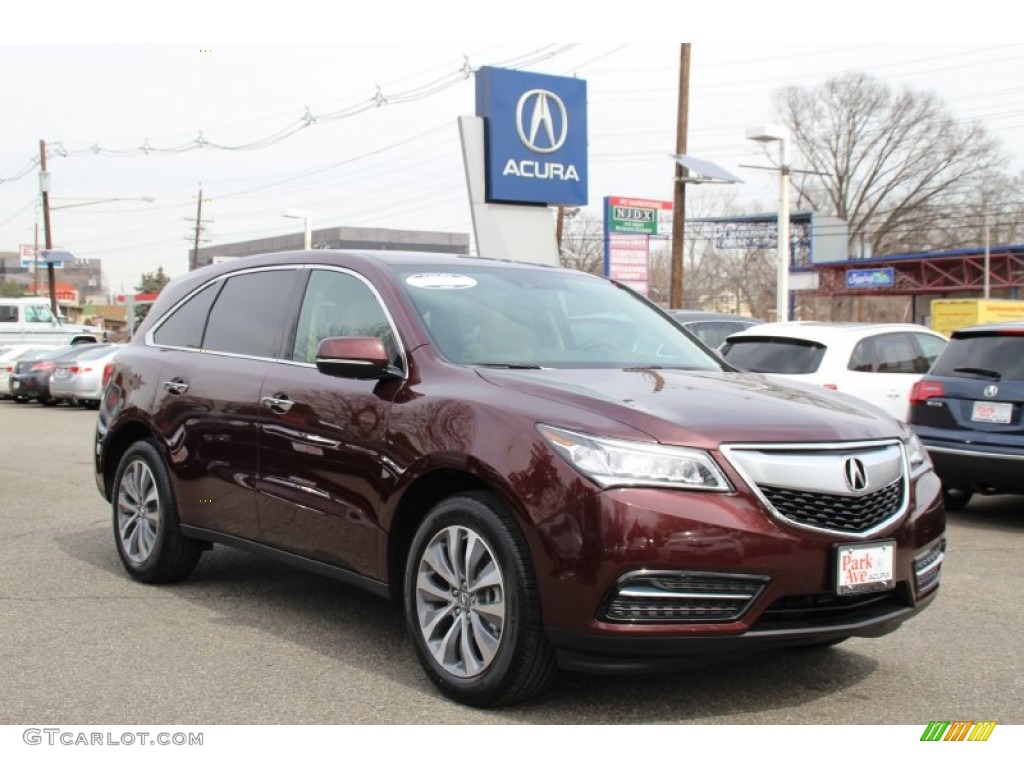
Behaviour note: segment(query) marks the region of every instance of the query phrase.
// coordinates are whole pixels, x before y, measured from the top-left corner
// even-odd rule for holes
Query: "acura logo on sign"
[[[868,485],[868,481],[866,469],[862,461],[856,458],[847,458],[844,464],[844,476],[847,486],[851,491],[858,492],[864,491]]]
[[[516,111],[516,125],[519,138],[523,145],[532,151],[546,154],[555,152],[563,146],[566,140],[568,129],[568,117],[565,105],[560,97],[548,90],[535,89],[525,92],[519,99]],[[552,112],[553,108],[557,113],[557,121]]]
[[[998,387],[995,385],[989,385],[984,388],[983,392],[986,397],[995,397],[998,393]]]

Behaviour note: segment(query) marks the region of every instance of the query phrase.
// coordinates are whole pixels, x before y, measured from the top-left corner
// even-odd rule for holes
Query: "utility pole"
[[[203,194],[201,184],[200,184],[195,228],[194,245],[191,255],[189,267],[189,271],[193,271],[197,268],[198,252],[200,238],[200,234],[202,226],[202,210]]]
[[[49,194],[50,185],[49,180],[49,175],[46,168],[46,148],[44,140],[40,140],[40,185],[41,189],[44,223],[44,230],[45,250],[50,251],[52,247],[52,237],[50,221]],[[49,285],[49,294],[52,313],[55,317],[59,316],[56,296],[55,281],[55,268],[52,259],[47,259],[47,273]]]
[[[34,285],[34,291],[38,294],[39,268],[39,229],[38,220],[36,220],[34,228],[34,275],[33,279]]]
[[[185,235],[185,239],[193,244],[190,250],[188,270],[192,271],[198,268],[198,249],[202,239],[201,234],[204,228],[202,216],[203,198],[202,186],[200,182],[194,230],[194,234],[190,236]],[[193,221],[185,217],[185,221]]]
[[[676,162],[673,201],[673,215],[670,292],[669,308],[683,308],[685,225],[685,178],[689,171],[680,164]],[[681,43],[678,105],[676,155],[683,155],[687,153],[688,107],[689,76],[690,68],[690,43]]]

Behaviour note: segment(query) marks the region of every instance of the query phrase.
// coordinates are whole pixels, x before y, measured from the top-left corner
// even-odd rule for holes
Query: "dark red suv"
[[[235,546],[279,558],[401,601],[416,651],[429,677],[448,697],[477,706],[506,705],[541,691],[560,667],[583,671],[672,669],[772,647],[828,645],[848,637],[885,635],[927,605],[936,594],[945,542],[939,483],[917,439],[904,425],[861,401],[730,370],[658,308],[613,282],[578,272],[438,254],[312,251],[251,257],[194,271],[166,287],[133,341],[117,356],[99,416],[95,451],[98,486],[112,505],[116,547],[127,571],[142,582],[167,582],[185,578],[214,543]]]

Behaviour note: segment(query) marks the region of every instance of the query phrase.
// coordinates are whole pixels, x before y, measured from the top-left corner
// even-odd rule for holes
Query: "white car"
[[[17,344],[30,344],[53,347],[70,344],[98,342],[104,339],[103,329],[66,322],[52,313],[49,301],[42,297],[7,298],[0,296],[0,345]]]
[[[904,422],[909,416],[909,394],[912,387],[930,368],[947,342],[946,337],[924,326],[914,324],[792,322],[762,324],[730,335],[720,351],[726,360],[742,370],[765,373],[785,379],[819,386],[858,397],[879,407]]]

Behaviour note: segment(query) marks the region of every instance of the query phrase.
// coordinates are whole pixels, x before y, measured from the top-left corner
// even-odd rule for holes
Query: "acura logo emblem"
[[[531,151],[546,154],[555,152],[563,146],[566,140],[568,128],[568,117],[566,107],[559,96],[550,91],[539,89],[526,91],[519,99],[516,111],[516,126],[520,141]]]
[[[984,388],[983,392],[986,397],[995,397],[998,393],[998,387],[995,385],[989,385]]]
[[[852,491],[857,492],[864,491],[868,485],[868,481],[866,469],[862,461],[856,458],[847,458],[844,463],[844,476],[847,487]]]

